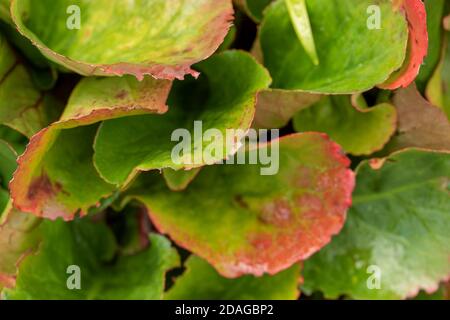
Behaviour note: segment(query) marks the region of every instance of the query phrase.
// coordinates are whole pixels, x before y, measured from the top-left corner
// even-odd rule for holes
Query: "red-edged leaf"
[[[408,22],[409,30],[409,38],[407,55],[403,67],[398,71],[393,74],[389,80],[380,86],[385,89],[389,89],[393,90],[402,87],[407,87],[414,81],[418,74],[422,63],[428,51],[428,41],[427,20],[427,16],[424,3],[420,0],[404,0],[401,8],[405,11]]]

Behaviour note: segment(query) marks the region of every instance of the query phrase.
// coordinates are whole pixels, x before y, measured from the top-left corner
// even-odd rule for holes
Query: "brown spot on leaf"
[[[32,201],[37,199],[41,197],[49,197],[61,191],[63,186],[59,183],[52,184],[52,183],[46,173],[42,173],[41,176],[37,177],[30,185],[29,190],[28,188],[27,198]]]
[[[122,90],[118,92],[115,96],[116,99],[124,99],[128,96],[128,92],[124,90]]]

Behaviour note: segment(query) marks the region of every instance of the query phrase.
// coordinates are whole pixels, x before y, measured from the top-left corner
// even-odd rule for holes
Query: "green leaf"
[[[262,20],[263,16],[263,12],[268,5],[269,5],[272,0],[234,0],[235,3],[252,19],[256,22],[260,22]]]
[[[197,169],[186,170],[182,170],[176,171],[172,169],[167,169],[163,170],[163,176],[169,188],[174,191],[181,191],[186,189],[189,184],[193,181],[198,174],[202,168],[195,168]]]
[[[426,88],[426,94],[431,103],[440,108],[446,113],[448,119],[450,120],[450,52],[450,46],[449,42],[450,36],[450,32],[447,32],[444,38],[443,43],[442,56],[438,65]]]
[[[190,69],[191,65],[208,57],[220,46],[228,31],[233,13],[231,0],[204,0],[190,1],[174,0],[169,3],[165,0],[141,1],[117,1],[113,2],[105,0],[90,1],[84,0],[43,0],[39,1],[21,0],[14,0],[11,6],[12,18],[19,31],[33,42],[47,58],[63,67],[84,75],[117,75],[132,74],[142,80],[144,74],[165,79],[183,78],[185,74],[198,74]]]
[[[268,87],[271,80],[266,70],[255,61],[249,54],[239,51],[227,51],[216,55],[196,66],[203,73],[200,79],[180,82],[175,83],[169,99],[170,111],[162,116],[154,115],[131,117],[105,121],[101,126],[96,139],[94,160],[96,167],[104,178],[111,183],[122,184],[135,174],[135,170],[150,171],[148,170],[171,168],[176,170],[194,168],[220,161],[236,151],[224,148],[222,155],[216,154],[203,157],[203,151],[212,143],[205,140],[201,141],[203,148],[195,148],[200,138],[194,131],[194,121],[202,121],[202,133],[211,128],[219,130],[224,137],[227,129],[241,129],[245,132],[250,128],[255,112],[256,95],[258,91]],[[175,163],[172,157],[172,151],[179,143],[171,140],[172,134],[175,130],[184,128],[189,131],[193,138],[191,151],[185,154],[195,160],[201,157],[201,161],[191,161],[193,164]]]
[[[204,167],[194,181],[182,192],[173,192],[169,190],[157,175],[141,176],[148,179],[145,186],[137,187],[138,191],[130,189],[128,197],[137,199],[146,205],[150,217],[155,225],[161,232],[166,233],[179,245],[191,251],[206,260],[216,268],[221,275],[231,278],[246,274],[261,275],[265,273],[275,274],[308,257],[329,242],[331,237],[340,231],[345,219],[346,210],[350,203],[353,186],[353,174],[348,168],[350,162],[342,153],[338,145],[329,141],[324,135],[313,133],[291,135],[263,146],[258,150],[260,155],[266,152],[273,152],[272,170],[278,164],[280,170],[273,175],[261,175],[261,169],[270,165],[220,165]],[[276,151],[279,146],[279,159]]]
[[[228,279],[221,276],[206,262],[196,256],[190,256],[185,264],[186,272],[175,280],[175,285],[165,295],[165,300],[296,300],[299,295],[298,285],[300,278],[300,266],[297,264],[292,267],[273,276],[265,275],[261,277],[246,276],[236,279]]]
[[[1,216],[0,221],[0,293],[3,287],[13,287],[15,284],[15,278],[17,271],[17,263],[27,255],[32,254],[37,248],[41,240],[41,235],[39,227],[41,221],[37,218],[31,215],[22,213],[12,208],[10,204]]]
[[[314,65],[319,65],[319,59],[317,55],[316,48],[309,18],[308,11],[306,5],[306,0],[285,0],[287,5],[289,14],[290,16],[296,33],[306,52],[311,59]]]
[[[321,290],[327,298],[335,298],[344,295],[357,299],[397,299],[415,296],[421,288],[431,292],[437,289],[440,281],[450,276],[450,266],[448,258],[450,254],[450,208],[449,195],[450,155],[414,150],[408,150],[390,156],[380,169],[372,169],[369,162],[362,162],[357,171],[357,186],[353,198],[353,205],[348,214],[348,218],[343,230],[329,245],[305,262],[303,275],[305,280],[304,287],[305,291]],[[381,272],[381,287],[369,289],[368,283],[373,284],[374,266]]]
[[[57,118],[59,113],[59,102],[51,96],[42,94],[34,85],[29,72],[23,63],[17,57],[15,53],[6,41],[4,37],[0,34],[0,55],[2,58],[0,62],[0,123],[8,126],[16,130],[29,137],[31,136]]]
[[[16,162],[17,154],[13,148],[6,142],[0,139],[0,164],[1,162],[0,171],[0,188],[2,187],[7,190],[9,181],[11,180],[14,172],[17,166]],[[1,213],[1,206],[0,211]]]
[[[287,125],[290,120],[298,111],[308,107],[320,100],[321,95],[295,91],[275,89],[268,89],[260,92],[258,95],[255,118],[253,124],[253,128],[281,128]]]
[[[327,133],[331,138],[342,146],[346,152],[356,155],[368,155],[380,150],[387,144],[393,134],[395,133],[397,117],[395,109],[392,105],[385,103],[376,106],[372,108],[363,109],[352,106],[349,96],[332,96],[324,98],[319,102],[311,107],[304,109],[297,113],[294,119],[294,129],[299,132],[316,131]]]
[[[427,14],[425,6],[422,0],[401,0],[401,11],[405,12],[408,23],[409,33],[409,37],[406,57],[402,66],[402,67],[394,72],[387,81],[380,85],[381,88],[393,90],[402,87],[404,88],[413,83],[419,73],[422,64],[428,52],[428,45]]]
[[[405,57],[408,39],[408,32],[406,20],[402,13],[393,11],[391,0],[382,0],[377,2],[381,10],[382,26],[380,30],[370,30],[367,26],[367,8],[374,3],[370,0],[310,0],[306,2],[319,60],[321,65],[314,65],[301,43],[299,42],[291,22],[285,0],[278,0],[266,10],[260,33],[260,42],[264,58],[264,63],[269,70],[273,78],[273,88],[305,91],[319,93],[352,93],[366,90],[384,82],[396,70],[401,67]]]
[[[95,169],[92,161],[93,153],[92,147],[97,128],[93,123],[106,119],[127,115],[164,112],[167,110],[166,101],[171,83],[165,80],[160,81],[150,78],[146,78],[141,82],[130,76],[120,78],[87,78],[82,80],[73,91],[68,104],[60,120],[48,127],[42,130],[31,139],[24,154],[19,158],[19,166],[10,185],[12,198],[16,207],[25,212],[29,212],[41,217],[54,219],[60,216],[69,221],[76,214],[85,215],[91,206],[100,205],[100,199],[108,197],[112,195],[116,187],[103,181]]]
[[[154,235],[150,237],[151,244],[149,248],[138,254],[130,256],[116,256],[117,245],[111,231],[103,224],[91,222],[84,219],[67,223],[60,221],[53,222],[47,221],[42,223],[41,227],[44,239],[37,254],[28,256],[20,263],[16,286],[14,289],[8,289],[3,293],[6,299],[60,299],[64,300],[77,299],[100,299],[105,300],[128,299],[161,299],[164,291],[165,273],[178,264],[178,256],[168,240],[160,236]],[[80,289],[69,289],[67,284],[72,283],[69,277],[75,273],[67,271],[69,266],[78,266],[80,273]]]
[[[11,19],[10,12],[9,8],[10,0],[0,0],[0,19],[6,22],[11,23],[12,23]]]
[[[428,53],[420,70],[420,72],[416,79],[416,82],[421,92],[423,92],[439,61],[441,52],[443,30],[442,29],[442,19],[444,11],[445,0],[425,0],[424,2],[426,7],[429,42]]]

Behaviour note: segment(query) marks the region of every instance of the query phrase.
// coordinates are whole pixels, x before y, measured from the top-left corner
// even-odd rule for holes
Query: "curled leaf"
[[[393,90],[402,87],[407,87],[413,82],[419,73],[421,66],[428,51],[428,41],[427,18],[427,14],[425,9],[425,5],[422,0],[404,0],[402,6],[406,14],[408,20],[409,32],[409,37],[407,55],[402,68],[394,73],[386,82],[380,85],[381,88]]]
[[[151,75],[156,78],[165,79],[183,78],[185,74],[199,75],[191,69],[191,65],[207,58],[218,48],[227,34],[233,14],[231,0],[204,0],[188,1],[174,0],[169,2],[165,0],[145,1],[128,1],[44,0],[40,1],[20,0],[13,0],[11,6],[12,18],[19,31],[32,42],[49,59],[61,65],[63,69],[68,69],[84,75],[106,76],[131,74],[140,79],[145,75]]]
[[[87,78],[81,81],[74,90],[67,106],[60,120],[32,137],[25,152],[18,160],[19,166],[10,185],[11,195],[14,201],[14,205],[22,211],[32,213],[40,217],[54,219],[60,217],[69,220],[73,218],[75,214],[85,215],[90,207],[100,204],[99,199],[110,196],[114,192],[115,187],[103,181],[98,174],[92,162],[93,151],[92,147],[97,129],[93,124],[102,120],[132,114],[159,113],[167,111],[166,99],[171,86],[170,82],[165,80],[159,81],[148,77],[141,82],[130,76],[121,78]]]
[[[450,152],[450,123],[444,112],[440,109],[426,101],[417,90],[414,84],[409,87],[398,90],[393,99],[393,102],[397,110],[398,116],[398,134],[392,140],[386,148],[385,153],[412,147],[435,151],[446,152]]]
[[[94,159],[96,167],[105,180],[117,184],[121,184],[129,180],[136,172],[171,168],[176,170],[197,168],[220,161],[235,153],[236,149],[223,146],[223,151],[216,154],[202,152],[217,138],[213,137],[208,141],[202,134],[211,128],[225,136],[227,129],[239,130],[246,133],[250,127],[255,113],[256,96],[259,91],[268,87],[271,80],[266,70],[248,54],[240,51],[227,51],[216,55],[196,66],[204,74],[197,80],[175,82],[168,101],[170,108],[169,112],[163,116],[153,115],[130,117],[106,121],[101,126],[95,142],[95,152]],[[172,152],[175,148],[184,142],[189,149],[182,156],[187,157],[175,162]],[[174,139],[177,133],[181,134]]]
[[[350,162],[341,152],[339,146],[329,140],[323,135],[315,133],[307,133],[288,136],[261,147],[258,152],[269,152],[268,148],[279,148],[279,159],[274,151],[272,165],[276,165],[275,161],[279,161],[279,171],[271,176],[261,174],[262,165],[219,165],[205,167],[184,192],[172,192],[153,175],[149,175],[147,185],[131,191],[127,198],[134,198],[144,203],[153,222],[160,232],[167,234],[179,245],[195,253],[213,265],[222,276],[233,278],[246,274],[260,276],[265,273],[274,274],[288,268],[298,261],[305,259],[328,243],[333,235],[339,232],[345,220],[346,211],[350,204],[354,180],[353,174],[348,168]]]

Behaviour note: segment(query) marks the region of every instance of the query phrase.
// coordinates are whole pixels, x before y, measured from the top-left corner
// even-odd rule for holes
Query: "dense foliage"
[[[449,0],[94,0],[0,0],[0,291],[2,299],[358,299],[448,299],[450,268],[450,5]],[[175,133],[180,131],[192,137],[182,161],[174,161]],[[268,140],[241,148],[239,133],[272,132]],[[230,144],[214,148],[210,147],[224,136]],[[268,154],[278,163],[268,175]],[[227,162],[241,157],[249,160],[242,165]]]

